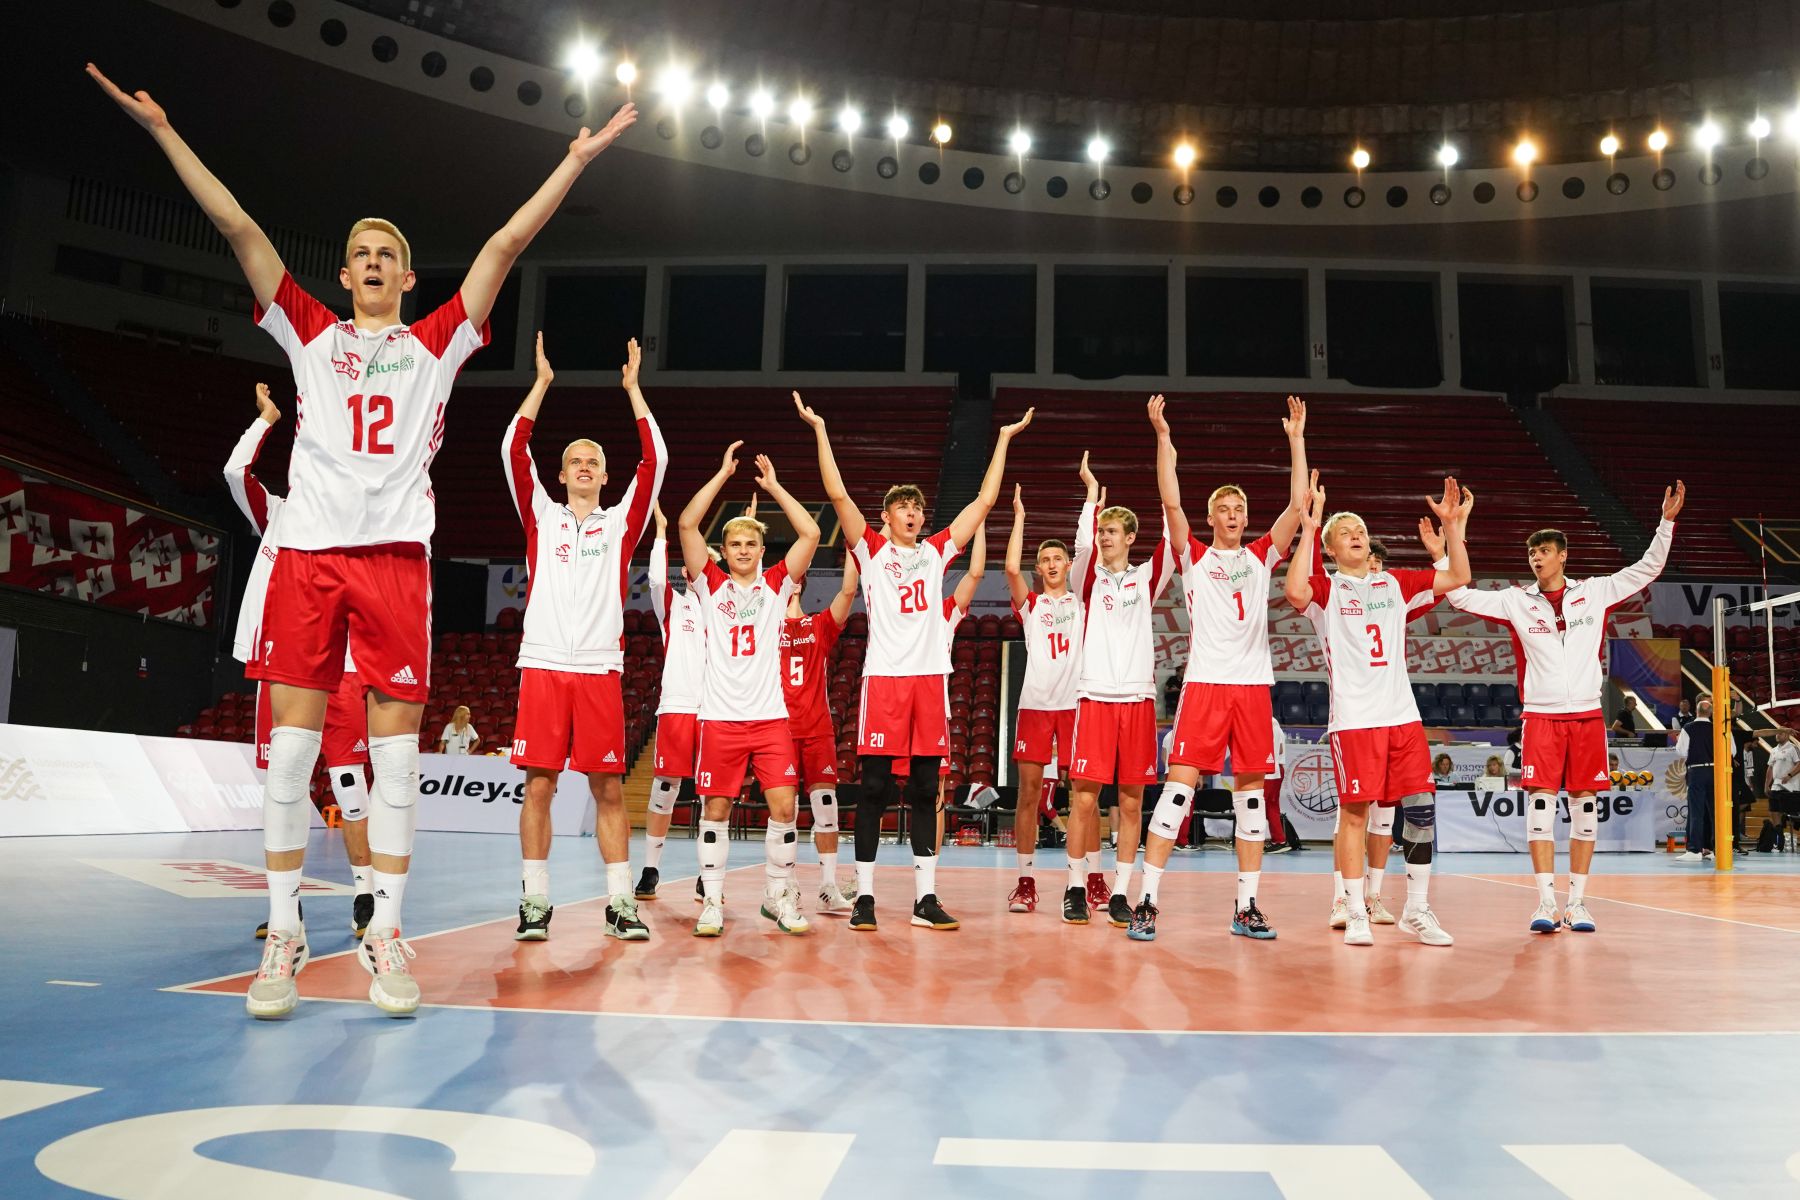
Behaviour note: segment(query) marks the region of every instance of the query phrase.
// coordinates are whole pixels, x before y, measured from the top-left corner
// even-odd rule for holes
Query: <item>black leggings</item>
[[[893,756],[864,756],[860,758],[862,787],[857,807],[855,835],[855,855],[858,862],[875,862],[880,839],[881,822],[894,787]],[[933,856],[936,851],[936,799],[941,757],[913,756],[905,793],[911,818],[910,838],[915,856]]]

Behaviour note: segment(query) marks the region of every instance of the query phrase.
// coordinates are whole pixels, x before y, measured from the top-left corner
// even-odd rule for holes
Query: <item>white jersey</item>
[[[288,357],[297,389],[295,439],[290,466],[290,510],[281,528],[281,547],[313,550],[395,543],[430,544],[436,519],[429,470],[444,437],[444,413],[457,374],[464,362],[490,339],[486,323],[478,330],[467,319],[460,293],[421,321],[369,331],[336,317],[285,273],[268,310],[256,309],[256,322],[276,339]]]
[[[699,713],[700,721],[738,721],[787,720],[786,702],[781,681],[782,652],[780,644],[788,601],[795,587],[783,561],[764,571],[749,585],[740,584],[716,564],[710,563],[695,588],[705,619],[706,668]]]
[[[1305,610],[1322,643],[1330,681],[1330,717],[1327,732],[1399,726],[1420,722],[1420,715],[1412,692],[1407,662],[1406,625],[1421,596],[1431,597],[1436,571],[1429,569],[1372,572],[1360,579],[1339,571],[1329,576],[1316,569],[1311,578],[1312,598]]]
[[[1019,709],[1035,711],[1058,711],[1075,709],[1083,644],[1081,599],[1072,591],[1055,598],[1039,591],[1028,594],[1023,608],[1014,608],[1022,624],[1027,655],[1025,674],[1019,701]]]
[[[1448,594],[1451,606],[1507,628],[1512,638],[1519,677],[1520,696],[1526,715],[1599,715],[1601,708],[1602,664],[1609,611],[1654,581],[1661,572],[1672,541],[1674,521],[1663,520],[1642,559],[1613,575],[1567,581],[1561,596],[1547,596],[1536,585],[1492,591],[1458,588]]]
[[[669,581],[667,565],[667,540],[659,537],[653,543],[648,582],[653,607],[661,632],[665,651],[659,704],[655,715],[698,713],[701,703],[706,661],[704,618],[699,600],[691,586],[687,592],[676,592]]]
[[[268,491],[252,470],[271,425],[260,418],[254,420],[232,449],[224,473],[229,492],[261,538],[240,604],[234,636],[233,657],[240,662],[250,662],[260,638],[267,593],[278,551],[277,528],[287,507],[284,498]],[[351,650],[346,643],[344,673],[353,674],[356,670]]]
[[[864,677],[898,677],[948,674],[951,668],[948,641],[938,618],[942,611],[945,569],[961,551],[947,529],[920,541],[912,548],[903,548],[881,536],[873,527],[866,527],[862,539],[850,547],[857,561],[870,630],[864,664]]]
[[[1073,569],[1082,616],[1082,643],[1077,698],[1129,703],[1156,696],[1153,607],[1174,576],[1175,556],[1165,536],[1150,559],[1115,573],[1102,568],[1095,546],[1098,506],[1089,502],[1081,511]]]
[[[503,459],[508,485],[526,537],[529,578],[518,667],[593,674],[620,672],[623,666],[623,610],[630,583],[630,558],[644,531],[663,478],[668,456],[655,420],[647,415],[637,421],[642,457],[623,496],[615,505],[578,518],[568,506],[553,502],[540,481],[528,447],[534,421],[516,414],[503,437]]]
[[[1191,535],[1179,558],[1190,625],[1190,645],[1183,683],[1271,686],[1274,682],[1268,632],[1268,608],[1271,572],[1285,557],[1267,534],[1232,552],[1205,545]]]

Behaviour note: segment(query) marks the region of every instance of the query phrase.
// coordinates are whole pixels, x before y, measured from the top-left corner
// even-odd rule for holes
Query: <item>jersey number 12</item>
[[[382,436],[393,422],[392,398],[384,395],[365,395],[358,393],[350,396],[347,401],[353,421],[352,451],[374,454],[394,454],[393,444],[382,441]],[[365,430],[365,399],[368,422]]]

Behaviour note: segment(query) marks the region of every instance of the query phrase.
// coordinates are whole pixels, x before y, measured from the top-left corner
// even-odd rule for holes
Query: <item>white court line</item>
[[[512,916],[479,921],[403,938],[408,944],[446,935],[492,925],[511,924]],[[247,971],[239,970],[215,977],[157,989],[166,992],[185,992],[204,987],[209,984],[256,974],[254,970]],[[611,899],[609,894],[602,894],[571,901],[563,902],[556,906],[564,909]],[[309,956],[308,962],[320,962],[357,953],[359,945],[348,949],[323,955]],[[726,874],[758,868],[764,864],[756,863],[728,869]],[[688,880],[697,876],[684,876],[671,879],[670,883]]]
[[[47,985],[54,985],[76,987],[93,988],[102,986],[99,982],[65,980],[57,979],[53,979],[45,981]]]
[[[1765,930],[1792,935],[1800,935],[1800,930],[1796,930],[1675,909],[1592,895],[1587,895],[1584,900],[1621,905],[1674,915]],[[1537,885],[1490,878],[1477,875],[1465,875],[1460,878],[1535,891]],[[1614,876],[1610,878],[1628,878],[1631,876]]]

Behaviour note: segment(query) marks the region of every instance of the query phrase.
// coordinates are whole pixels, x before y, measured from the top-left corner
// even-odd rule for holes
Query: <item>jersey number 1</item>
[[[394,445],[382,441],[382,435],[393,423],[392,398],[384,395],[365,395],[358,393],[350,396],[347,401],[353,421],[352,451],[374,454],[394,454]],[[368,422],[365,431],[365,399]]]

